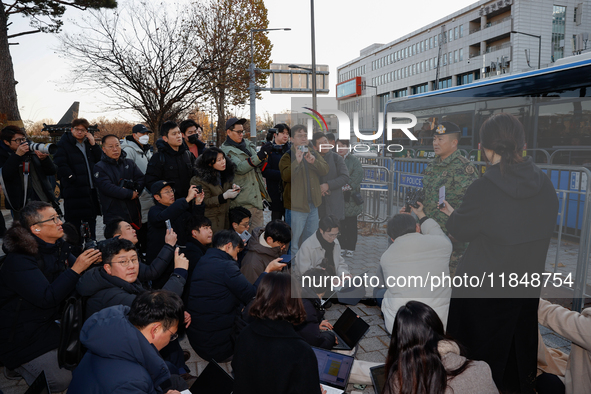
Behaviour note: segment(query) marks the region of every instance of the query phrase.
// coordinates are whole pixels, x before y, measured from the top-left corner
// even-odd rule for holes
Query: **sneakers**
[[[18,380],[22,379],[22,377],[19,373],[14,370],[9,369],[6,367],[4,367],[4,375],[7,379],[12,380]]]
[[[342,249],[340,253],[341,256],[344,256],[347,251],[348,250]]]
[[[354,253],[354,251],[352,250],[347,250],[346,253],[346,257],[353,257]]]

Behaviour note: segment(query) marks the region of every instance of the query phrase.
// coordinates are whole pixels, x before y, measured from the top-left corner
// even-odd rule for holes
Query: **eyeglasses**
[[[339,233],[333,234],[329,233],[325,233],[326,236],[330,238],[334,238],[332,239],[336,238],[341,235],[340,231]]]
[[[170,339],[170,343],[171,342],[175,340],[178,339],[178,333],[172,333],[172,331],[170,331],[170,329],[165,330],[168,331],[171,333]]]
[[[171,188],[170,190],[166,191],[162,191],[159,193],[160,195],[167,194],[173,194],[175,193],[175,189],[173,189]]]
[[[86,128],[80,127],[76,127],[72,129],[78,132],[86,132],[87,130]]]
[[[249,228],[251,224],[251,222],[246,222],[248,223],[242,223],[238,225],[241,227]]]
[[[19,138],[11,140],[11,142],[17,142],[17,144],[21,144],[26,141],[26,138]]]
[[[42,224],[51,221],[53,221],[56,225],[63,221],[63,217],[61,215],[57,215],[43,221],[38,222],[34,223],[34,225],[38,224]]]
[[[244,134],[244,130],[230,130],[232,131],[239,134]]]
[[[112,263],[116,263],[121,264],[122,267],[126,268],[130,266],[131,265],[138,265],[139,263],[139,261],[136,256],[136,258],[129,258],[124,260],[114,261],[110,262]]]

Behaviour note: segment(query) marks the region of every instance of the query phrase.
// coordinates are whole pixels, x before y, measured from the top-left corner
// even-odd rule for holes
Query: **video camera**
[[[410,214],[411,210],[411,207],[415,208],[419,208],[418,202],[424,203],[423,202],[425,198],[424,188],[415,188],[410,191],[406,194],[405,203],[405,211]]]
[[[28,146],[29,144],[30,151],[34,152],[38,152],[37,151],[41,153],[55,155],[53,154],[57,153],[58,148],[56,144],[50,143],[36,143],[31,141],[27,141]]]
[[[274,128],[269,128],[267,132],[266,141],[268,142],[272,142],[273,140],[273,136],[278,133],[278,129]]]

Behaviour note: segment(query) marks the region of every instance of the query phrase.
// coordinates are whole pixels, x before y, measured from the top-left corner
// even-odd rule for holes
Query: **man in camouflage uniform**
[[[476,167],[458,151],[457,146],[459,142],[461,130],[456,124],[444,121],[438,125],[433,134],[433,144],[436,157],[423,171],[423,185],[425,194],[424,209],[425,214],[436,221],[453,242],[453,251],[450,261],[450,275],[454,275],[458,263],[468,244],[464,242],[457,242],[447,231],[445,225],[449,217],[438,209],[439,191],[441,187],[445,185],[445,199],[451,206],[455,208],[460,206],[464,195],[469,185],[478,178]]]

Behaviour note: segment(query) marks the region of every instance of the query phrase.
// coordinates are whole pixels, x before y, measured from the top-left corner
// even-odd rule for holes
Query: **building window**
[[[432,49],[433,47],[433,37],[430,37],[429,40],[429,49]]]
[[[452,52],[449,52],[448,56],[448,60],[449,64],[452,64],[453,63],[452,58]]]
[[[459,37],[458,31],[458,27],[455,27],[454,30],[454,38],[456,41]]]
[[[452,78],[450,77],[448,78],[446,78],[439,80],[438,89],[444,89],[452,86]]]
[[[453,31],[451,28],[448,32],[448,42],[452,42],[453,40]]]
[[[457,63],[458,61],[458,52],[456,49],[454,52],[454,63]]]
[[[461,47],[459,50],[459,61],[463,61],[463,50]]]
[[[433,58],[432,58],[430,59],[429,60],[429,69],[433,69]]]
[[[428,92],[428,85],[426,82],[425,84],[414,86],[411,89],[411,94],[418,94]]]
[[[565,26],[566,14],[566,7],[562,6],[553,5],[552,30],[552,44],[553,52],[552,61],[555,61],[564,57]]]
[[[447,54],[444,54],[443,57],[443,65],[447,65]]]
[[[434,47],[436,48],[438,45],[438,35],[435,35],[434,38]]]
[[[463,25],[460,25],[459,28],[459,37],[462,38],[463,36]]]
[[[471,72],[469,73],[468,73],[460,75],[457,76],[457,85],[464,85],[473,82],[473,73]]]

